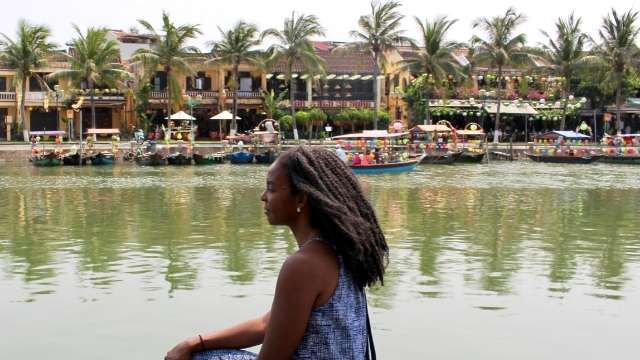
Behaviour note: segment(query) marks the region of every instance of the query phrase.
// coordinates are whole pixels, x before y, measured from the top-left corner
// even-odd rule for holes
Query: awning
[[[233,114],[230,112],[226,110],[210,118],[212,120],[229,120],[233,119]],[[236,120],[241,120],[241,118],[240,117],[236,115]]]
[[[361,133],[356,133],[337,136],[332,138],[337,140],[344,139],[368,139],[389,138],[395,138],[405,136],[409,134],[408,132],[396,133],[389,133],[385,130],[366,130]]]
[[[285,74],[280,74],[276,76],[276,79],[281,80],[285,80],[286,78]]]
[[[183,111],[180,111],[176,113],[171,115],[169,119],[171,120],[194,121],[196,120],[196,118],[188,114]]]
[[[410,129],[410,132],[451,132],[452,130],[448,127],[449,126],[436,124],[437,125],[416,125],[414,128]]]
[[[373,79],[373,75],[366,75],[362,77],[361,76],[361,80],[369,80]]]
[[[87,129],[86,134],[93,135],[99,135],[120,134],[120,133],[119,129],[113,128],[89,128],[91,129]]]
[[[326,79],[329,80],[336,78],[336,75],[334,74],[330,74],[326,76]]]
[[[275,75],[271,73],[270,73],[265,76],[267,80],[268,79],[270,79]]]
[[[525,115],[534,115],[538,113],[532,106],[527,103],[521,102],[501,102],[500,113],[502,114]],[[497,114],[497,103],[485,103],[485,110],[490,114]]]

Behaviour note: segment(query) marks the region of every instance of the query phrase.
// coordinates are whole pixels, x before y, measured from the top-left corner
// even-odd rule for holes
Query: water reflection
[[[287,230],[267,225],[259,201],[266,172],[262,167],[232,167],[142,169],[124,166],[111,168],[54,169],[8,168],[0,170],[0,277],[18,278],[29,294],[25,302],[54,293],[60,286],[61,272],[69,266],[76,275],[71,286],[110,290],[118,283],[133,278],[144,291],[155,293],[163,289],[157,282],[159,277],[167,285],[166,292],[198,289],[201,273],[220,270],[230,283],[249,286],[276,276],[283,258],[296,247]],[[610,167],[594,166],[587,172],[535,164],[517,164],[489,168],[485,166],[424,168],[408,176],[366,177],[361,180],[378,213],[392,250],[391,262],[384,287],[372,289],[371,299],[375,306],[388,309],[394,307],[398,293],[408,292],[424,298],[444,298],[461,281],[468,294],[513,294],[521,273],[547,277],[549,297],[563,297],[577,285],[589,287],[591,296],[614,300],[624,299],[626,282],[634,275],[627,273],[628,265],[640,263],[640,231],[637,226],[640,169],[626,170],[624,176],[612,174]],[[481,309],[498,310],[503,307],[482,305]]]

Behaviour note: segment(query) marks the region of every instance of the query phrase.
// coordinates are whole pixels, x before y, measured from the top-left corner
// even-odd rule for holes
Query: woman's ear
[[[306,193],[300,192],[296,195],[296,207],[299,209],[304,209],[305,206],[306,208],[308,197],[308,196]]]

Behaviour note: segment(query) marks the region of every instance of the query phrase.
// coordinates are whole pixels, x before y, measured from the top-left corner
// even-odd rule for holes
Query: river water
[[[385,285],[368,291],[377,348],[381,359],[637,359],[637,339],[640,323],[640,166],[588,165],[554,165],[523,162],[484,165],[424,166],[409,174],[359,178],[379,215],[391,249]],[[259,199],[267,170],[260,166],[232,166],[143,168],[122,165],[102,168],[60,168],[0,167],[0,358],[11,359],[160,359],[177,340],[201,332],[216,329],[261,314],[269,308],[279,267],[296,246],[287,229],[267,225]]]

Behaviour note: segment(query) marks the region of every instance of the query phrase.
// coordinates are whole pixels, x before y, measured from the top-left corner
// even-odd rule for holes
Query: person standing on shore
[[[299,249],[286,259],[279,274],[271,310],[262,316],[224,330],[192,336],[179,343],[167,353],[165,360],[268,359],[358,359],[375,358],[367,307],[365,288],[378,282],[382,283],[388,256],[388,246],[373,209],[367,200],[352,170],[332,152],[327,149],[298,146],[282,154],[268,170],[266,189],[262,195],[266,217],[271,225],[284,225],[290,227]],[[241,349],[262,344],[259,355]]]

